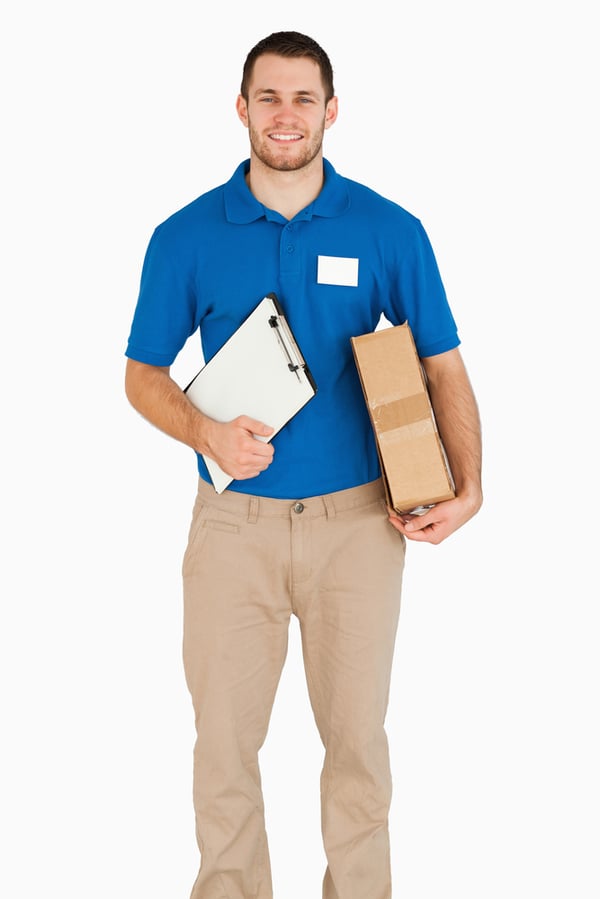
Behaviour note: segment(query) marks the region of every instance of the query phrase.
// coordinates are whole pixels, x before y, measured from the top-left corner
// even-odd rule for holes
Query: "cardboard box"
[[[351,338],[351,344],[375,435],[389,505],[398,512],[408,512],[453,498],[455,494],[452,476],[435,420],[424,373],[409,325],[405,324],[398,326],[389,326],[361,336]]]

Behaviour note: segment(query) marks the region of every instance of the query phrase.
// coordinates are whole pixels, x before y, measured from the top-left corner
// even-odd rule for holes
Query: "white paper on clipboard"
[[[202,412],[216,421],[228,422],[243,414],[261,421],[274,429],[269,438],[257,437],[264,442],[270,441],[297,412],[315,395],[317,387],[290,329],[275,294],[266,295],[235,332],[200,371],[184,391],[192,403]],[[203,456],[217,493],[222,493],[233,479],[221,469],[213,459]]]

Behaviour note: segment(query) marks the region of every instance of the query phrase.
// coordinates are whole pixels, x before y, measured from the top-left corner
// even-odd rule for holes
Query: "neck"
[[[322,155],[318,156],[303,168],[295,171],[281,171],[270,168],[260,161],[255,155],[251,153],[250,169],[246,177],[248,187],[257,200],[265,206],[278,212],[289,221],[300,211],[314,201],[322,189],[324,177]]]

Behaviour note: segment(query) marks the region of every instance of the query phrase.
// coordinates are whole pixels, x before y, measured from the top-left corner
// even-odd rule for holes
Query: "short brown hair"
[[[298,58],[305,57],[313,60],[319,67],[325,92],[325,100],[326,104],[334,96],[333,71],[329,57],[319,44],[311,38],[301,33],[293,31],[275,32],[258,42],[249,52],[244,64],[240,93],[248,102],[248,90],[255,62],[259,56],[270,53],[288,58]]]

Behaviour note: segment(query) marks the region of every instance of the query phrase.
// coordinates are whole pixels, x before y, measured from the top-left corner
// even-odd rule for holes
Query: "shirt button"
[[[295,249],[293,245],[288,245],[287,247],[287,251],[290,255],[291,254],[293,253]]]
[[[293,511],[298,514],[302,513],[304,511],[304,507],[303,503],[299,502],[296,502],[293,507]]]

